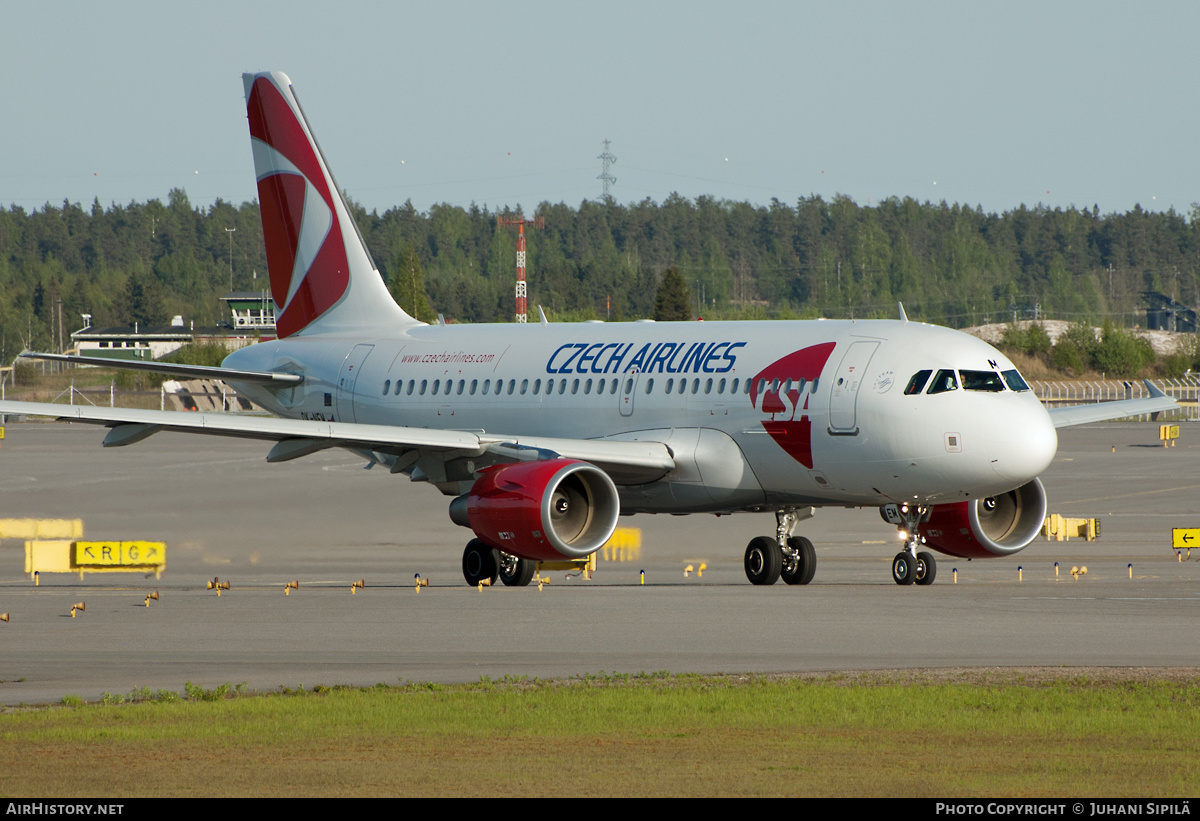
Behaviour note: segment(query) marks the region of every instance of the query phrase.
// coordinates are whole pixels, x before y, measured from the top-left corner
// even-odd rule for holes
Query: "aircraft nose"
[[[1057,434],[1051,419],[1037,399],[1030,402],[1024,401],[993,415],[990,420],[989,451],[993,468],[998,475],[1018,487],[1043,473],[1053,460],[1057,450]]]

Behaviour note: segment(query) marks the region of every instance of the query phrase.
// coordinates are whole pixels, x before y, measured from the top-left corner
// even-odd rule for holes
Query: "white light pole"
[[[228,228],[224,229],[229,236],[229,257],[230,279],[230,292],[233,293],[233,276],[232,253],[232,248],[233,234],[238,229],[235,227],[233,228]]]

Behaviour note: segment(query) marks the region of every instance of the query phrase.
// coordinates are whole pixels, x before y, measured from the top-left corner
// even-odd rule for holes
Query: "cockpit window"
[[[933,371],[929,369],[919,371],[913,375],[904,391],[904,395],[916,395],[921,393]]]
[[[936,394],[949,391],[956,390],[958,386],[954,370],[943,369],[938,371],[929,388],[926,394]]]
[[[1001,374],[1011,391],[1026,391],[1031,390],[1027,384],[1016,369],[1005,371]]]
[[[983,371],[961,370],[962,385],[965,390],[995,392],[1000,392],[1004,390],[1004,386],[999,374],[993,371]]]

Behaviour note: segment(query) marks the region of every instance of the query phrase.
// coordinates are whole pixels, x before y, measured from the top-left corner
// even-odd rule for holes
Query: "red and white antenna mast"
[[[526,323],[527,319],[526,260],[526,246],[524,234],[524,226],[529,225],[534,228],[544,229],[544,216],[540,216],[535,219],[527,220],[520,215],[515,218],[498,217],[497,225],[517,225],[519,229],[516,253],[517,259],[516,266],[515,319],[517,323]]]

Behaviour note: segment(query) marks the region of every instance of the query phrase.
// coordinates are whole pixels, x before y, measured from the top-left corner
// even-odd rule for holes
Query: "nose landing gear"
[[[923,542],[918,530],[920,524],[928,520],[931,511],[924,505],[886,504],[880,508],[881,515],[887,522],[898,525],[905,540],[905,548],[894,557],[892,567],[893,580],[900,585],[909,585],[915,583],[922,586],[932,584],[936,576],[936,561],[933,555],[926,551],[918,552],[918,548]]]

